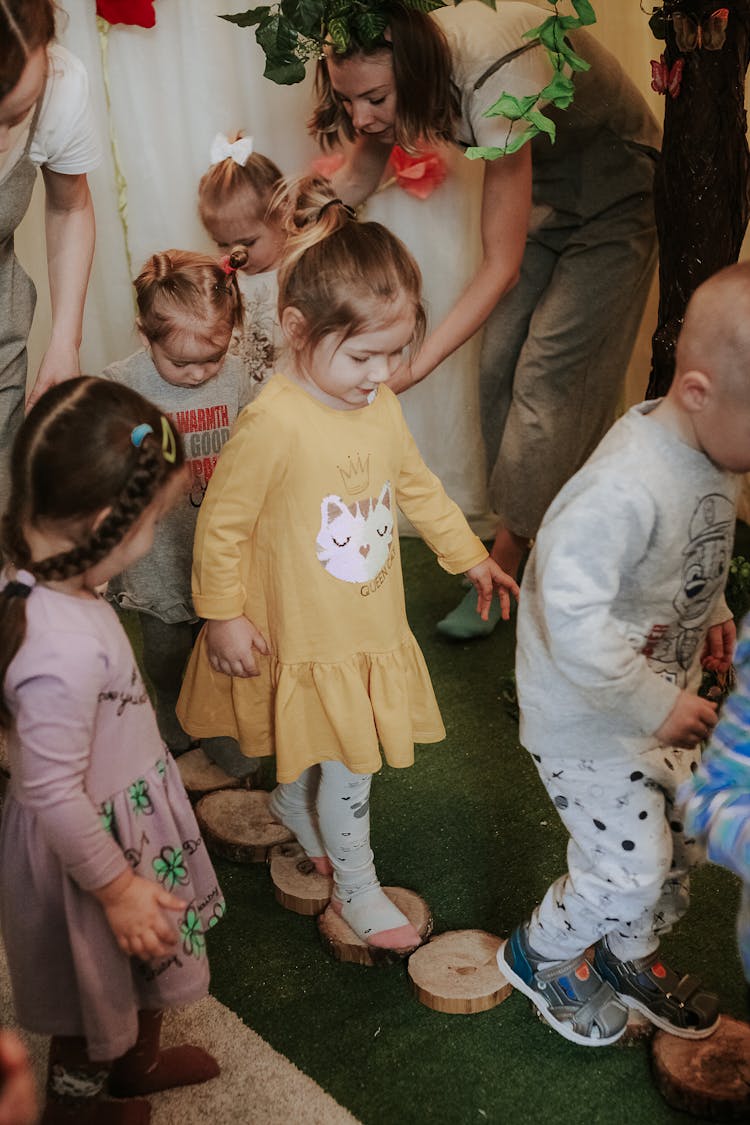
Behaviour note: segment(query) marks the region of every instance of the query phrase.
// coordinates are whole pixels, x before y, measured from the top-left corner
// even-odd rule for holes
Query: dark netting
[[[673,375],[675,345],[689,297],[703,280],[738,259],[750,208],[748,173],[750,162],[745,132],[744,79],[750,57],[750,0],[665,0],[663,8],[666,37],[665,56],[670,68],[679,57],[685,60],[680,94],[675,98],[666,95],[663,150],[655,181],[655,202],[659,249],[660,294],[657,327],[652,340],[652,366],[647,397],[659,397],[669,388]],[[707,50],[705,46],[681,52],[677,46],[672,14],[675,10],[700,22],[721,7],[729,10],[725,44],[718,50]]]

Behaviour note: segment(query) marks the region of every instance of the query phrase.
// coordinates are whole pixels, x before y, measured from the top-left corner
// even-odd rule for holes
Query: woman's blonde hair
[[[338,199],[330,182],[319,175],[285,182],[274,201],[281,211],[288,236],[285,254],[279,273],[279,316],[288,307],[296,308],[303,315],[305,323],[304,338],[295,340],[293,346],[309,355],[326,336],[334,335],[343,340],[387,323],[387,306],[405,294],[413,303],[415,326],[411,347],[418,347],[424,337],[426,317],[421,297],[421,273],[412,255],[399,239],[378,222],[355,222],[354,212]]]
[[[336,59],[346,59],[361,55],[365,57],[387,52],[391,55],[396,95],[395,142],[407,152],[414,152],[417,146],[453,141],[460,107],[457,94],[451,80],[452,63],[448,45],[440,26],[425,13],[409,9],[396,2],[386,10],[390,38],[365,48],[353,39],[346,52],[334,55]],[[315,87],[317,103],[308,124],[309,131],[324,147],[334,147],[344,139],[352,142],[357,135],[350,117],[333,89],[326,60],[321,58],[317,66]]]
[[[242,301],[235,276],[210,256],[181,250],[168,250],[151,255],[134,283],[138,309],[138,328],[149,341],[157,343],[169,336],[176,328],[183,329],[187,321],[195,334],[210,337],[221,325],[231,329],[242,325]]]
[[[268,203],[282,180],[282,174],[276,164],[262,154],[252,152],[243,164],[238,164],[231,156],[212,165],[200,179],[198,191],[198,209],[202,221],[207,227],[220,216],[223,209],[229,204],[236,205],[238,200],[242,205],[243,197],[248,200],[248,207],[259,221],[269,221],[274,217],[268,214]],[[232,136],[231,141],[239,139],[243,135],[240,131]],[[260,208],[255,204],[254,195],[260,203]]]

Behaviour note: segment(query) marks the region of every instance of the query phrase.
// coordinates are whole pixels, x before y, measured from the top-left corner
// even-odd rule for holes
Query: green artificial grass
[[[286,911],[276,903],[266,866],[215,863],[228,902],[227,916],[210,936],[212,993],[367,1125],[434,1125],[554,1123],[558,1125],[648,1125],[696,1121],[669,1108],[652,1085],[646,1045],[592,1049],[572,1045],[537,1019],[527,999],[516,993],[493,1011],[475,1015],[443,1015],[425,1008],[412,996],[404,964],[378,969],[338,963],[323,951],[314,920]],[[502,699],[502,680],[513,670],[513,626],[501,625],[491,638],[455,645],[436,635],[434,625],[464,593],[458,580],[444,573],[420,540],[402,540],[409,620],[427,659],[448,734],[445,743],[417,749],[416,765],[403,771],[386,767],[373,779],[371,835],[381,882],[415,889],[431,904],[436,932],[477,927],[504,936],[539,901],[550,881],[564,870],[566,836]],[[697,973],[720,992],[725,1012],[746,1019],[745,990],[733,933],[739,893],[736,879],[712,866],[695,875],[693,905],[677,931],[663,942],[665,957],[681,972]],[[264,765],[265,785],[273,785],[273,764]]]
[[[211,936],[212,992],[367,1125],[455,1125],[473,1122],[633,1125],[694,1120],[668,1108],[652,1084],[646,1046],[587,1049],[569,1043],[537,1019],[527,1001],[517,993],[491,1012],[468,1016],[436,1014],[413,999],[404,966],[376,969],[338,963],[325,954],[313,920],[288,912],[276,903],[266,868],[218,863],[217,868],[228,902],[227,917]],[[566,836],[500,697],[500,680],[513,669],[513,626],[501,626],[491,638],[457,645],[438,637],[433,626],[463,594],[458,581],[443,572],[420,540],[402,541],[409,619],[427,659],[448,733],[445,743],[418,749],[415,767],[405,770],[383,769],[372,784],[372,837],[381,882],[415,888],[431,905],[436,931],[477,927],[504,936],[532,907],[563,868]],[[693,906],[678,931],[664,942],[665,954],[681,972],[697,972],[720,991],[726,1012],[745,1018],[744,985],[733,935],[739,890],[734,878],[709,867],[695,876]]]

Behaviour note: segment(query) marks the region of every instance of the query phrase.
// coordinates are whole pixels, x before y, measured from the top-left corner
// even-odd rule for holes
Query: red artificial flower
[[[389,167],[399,187],[417,198],[424,200],[439,186],[444,182],[447,173],[444,161],[435,151],[422,151],[415,155],[408,154],[396,144],[392,150],[389,160]]]
[[[155,0],[96,0],[96,7],[97,15],[111,24],[119,24],[135,25],[147,28],[155,26],[156,18],[153,6]]]
[[[676,98],[680,92],[684,61],[678,58],[670,69],[665,60],[665,55],[661,53],[659,61],[651,60],[652,81],[651,86],[655,92],[665,95],[669,93],[672,98]]]

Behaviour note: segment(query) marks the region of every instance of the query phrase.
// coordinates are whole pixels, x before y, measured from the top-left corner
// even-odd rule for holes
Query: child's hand
[[[733,617],[709,628],[701,658],[701,663],[704,669],[720,673],[726,673],[731,666],[736,640],[736,627]]]
[[[516,582],[500,568],[493,558],[489,557],[482,562],[465,572],[477,591],[478,595],[477,610],[483,621],[488,619],[494,589],[497,591],[501,607],[501,613],[503,620],[508,620],[510,613],[510,592],[517,600],[519,595],[519,588]]]
[[[708,736],[717,722],[716,703],[683,690],[681,690],[675,705],[665,720],[655,733],[661,744],[689,748],[695,747]]]
[[[241,616],[227,621],[209,620],[206,629],[206,648],[210,664],[217,671],[230,676],[245,678],[260,675],[253,653],[253,649],[264,655],[269,655],[270,649],[263,636],[246,617]]]
[[[14,1032],[3,1029],[0,1033],[0,1125],[33,1125],[38,1119],[34,1077],[26,1050]]]
[[[182,913],[186,907],[184,902],[155,883],[136,875],[129,869],[110,883],[92,892],[102,905],[109,924],[120,948],[125,954],[147,960],[163,956],[171,951],[177,942],[176,928],[164,914],[165,909]]]

